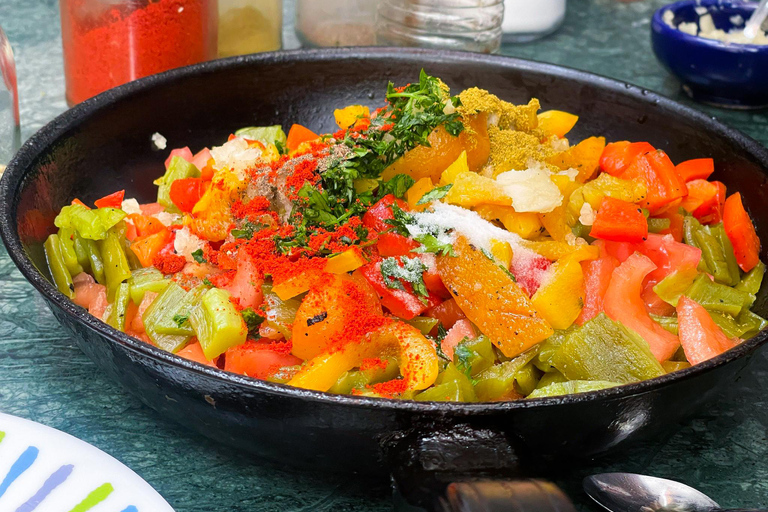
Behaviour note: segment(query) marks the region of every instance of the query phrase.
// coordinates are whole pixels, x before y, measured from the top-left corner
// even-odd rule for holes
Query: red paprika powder
[[[60,0],[67,97],[68,104],[73,105],[104,91],[132,80],[170,69],[216,58],[217,24],[217,4],[215,0],[126,0],[107,2],[103,0]]]

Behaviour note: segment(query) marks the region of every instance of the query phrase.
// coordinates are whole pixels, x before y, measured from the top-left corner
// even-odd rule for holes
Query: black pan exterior
[[[445,80],[455,91],[477,85],[515,103],[538,97],[545,109],[555,108],[578,113],[581,118],[572,139],[603,133],[610,140],[646,140],[669,153],[674,161],[703,156],[715,157],[718,178],[732,191],[740,191],[755,220],[761,238],[768,241],[767,150],[758,143],[708,117],[652,93],[608,79],[560,67],[503,57],[451,52],[379,48],[300,51],[238,57],[185,68],[146,78],[100,95],[61,115],[28,141],[9,166],[0,185],[0,232],[11,256],[28,280],[40,291],[63,326],[71,332],[83,351],[111,376],[153,408],[189,429],[278,462],[316,469],[381,473],[393,466],[464,472],[538,471],[537,463],[595,456],[673,428],[722,387],[730,385],[767,336],[763,333],[721,356],[690,369],[642,383],[575,396],[488,404],[433,404],[339,396],[306,391],[234,375],[190,362],[128,337],[97,320],[59,294],[46,278],[41,245],[56,212],[76,196],[88,202],[122,187],[127,196],[150,202],[156,193],[151,181],[161,173],[166,152],[155,151],[149,137],[157,131],[169,139],[169,147],[210,145],[242,126],[300,122],[319,132],[335,131],[331,110],[354,103],[380,106],[388,79],[400,85],[416,80],[421,67]],[[758,297],[756,312],[768,315],[765,288]]]

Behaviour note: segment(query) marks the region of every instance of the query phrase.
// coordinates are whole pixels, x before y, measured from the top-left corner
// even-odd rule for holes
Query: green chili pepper
[[[534,390],[527,398],[536,398],[557,396],[564,395],[569,395],[604,389],[620,385],[621,383],[602,381],[582,381],[577,380],[558,383],[554,383],[548,386]]]
[[[535,365],[541,370],[545,372],[557,371],[552,365],[552,359],[559,350],[567,335],[578,327],[575,325],[566,330],[555,330],[552,335],[539,345],[538,353],[533,360]]]
[[[44,244],[44,251],[49,270],[52,278],[59,291],[70,299],[74,298],[74,287],[71,275],[64,261],[61,251],[61,244],[58,235],[52,233],[46,240]]]
[[[568,379],[576,381],[581,380],[604,381],[624,383],[634,382],[651,378],[664,374],[663,369],[651,352],[647,342],[621,324],[610,319],[602,313],[569,334],[553,358],[552,363]]]
[[[649,232],[654,233],[660,233],[670,228],[671,222],[669,218],[648,218],[648,228]]]
[[[160,334],[186,336],[190,337],[196,334],[190,323],[189,318],[193,309],[198,305],[202,296],[208,289],[203,284],[190,290],[171,308],[155,322],[154,330]]]
[[[483,401],[490,401],[499,399],[509,395],[515,391],[515,379],[519,371],[534,359],[537,353],[537,349],[533,348],[511,360],[500,363],[492,366],[477,376],[475,386],[475,390],[478,400]]]
[[[187,292],[177,284],[172,282],[167,286],[163,292],[159,294],[145,312],[142,318],[146,333],[151,340],[159,347],[169,352],[176,352],[185,346],[189,340],[191,336],[164,334],[159,332],[155,329],[162,319],[168,316],[183,299]]]
[[[224,352],[229,348],[241,344],[246,341],[248,331],[241,315],[235,308],[231,302],[229,293],[220,289],[212,288],[207,290],[200,300],[200,304],[192,312],[189,319],[200,343],[206,358],[210,361]]]
[[[330,393],[343,394],[348,394],[354,389],[362,390],[371,385],[391,380],[395,378],[399,375],[399,366],[396,358],[387,358],[385,368],[378,366],[363,370],[353,370],[344,373],[329,391]]]
[[[653,291],[663,300],[669,304],[676,307],[680,297],[688,290],[699,273],[696,269],[683,269],[673,271],[653,287]]]
[[[684,238],[686,243],[702,250],[702,258],[699,264],[699,270],[711,274],[718,283],[730,286],[736,285],[739,281],[739,271],[732,246],[724,230],[722,223],[711,226],[703,226],[693,216],[686,216],[684,220]]]
[[[74,239],[73,241],[74,230],[70,228],[61,228],[58,233],[62,256],[66,266],[72,276],[75,276],[83,271],[83,267],[79,262],[77,253],[74,246]]]
[[[735,316],[739,314],[742,309],[748,309],[755,300],[755,296],[746,292],[721,284],[711,281],[707,276],[702,274],[697,277],[691,286],[685,293],[686,296],[710,311],[717,311]]]
[[[138,305],[143,299],[146,292],[150,292],[161,293],[168,285],[171,281],[165,278],[160,271],[153,267],[148,267],[139,269],[133,270],[131,276],[128,281],[131,286],[130,290],[131,294],[131,298],[134,303]]]
[[[266,305],[267,325],[275,329],[279,332],[287,339],[291,339],[292,335],[292,331],[291,327],[295,319],[298,309],[302,302],[297,299],[289,299],[285,301],[281,300],[277,295],[273,293],[271,285],[266,284],[261,287],[264,295],[264,301]]]
[[[766,267],[763,262],[759,262],[755,267],[743,276],[735,288],[741,291],[757,295],[760,290],[764,276]]]
[[[524,396],[529,395],[536,387],[543,373],[531,362],[529,362],[515,374],[515,388]]]
[[[75,243],[81,247],[81,250],[87,254],[88,262],[88,267],[91,274],[99,284],[106,284],[106,278],[104,270],[104,264],[99,247],[96,241],[80,237],[79,234],[75,234]]]
[[[558,371],[554,369],[551,371],[544,373],[536,386],[536,389],[540,389],[548,386],[552,384],[566,382],[569,380]]]
[[[691,366],[689,362],[683,361],[666,361],[661,364],[666,373],[670,373],[687,368]]]
[[[420,330],[421,334],[429,334],[437,325],[439,323],[439,319],[428,317],[418,316],[410,320],[406,320],[406,324],[407,323]]]
[[[473,377],[496,363],[496,359],[492,344],[488,338],[482,335],[474,339],[467,339],[459,343],[454,351],[454,362],[459,369],[465,372],[468,376]]]
[[[670,332],[675,335],[678,335],[678,321],[676,316],[671,316],[667,317],[650,314],[651,318],[658,323],[666,330]]]

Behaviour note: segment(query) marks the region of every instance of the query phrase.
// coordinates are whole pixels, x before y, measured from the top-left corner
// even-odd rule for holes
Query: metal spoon
[[[716,502],[696,489],[675,481],[631,473],[606,473],[586,477],[583,482],[584,491],[602,507],[611,512],[737,512],[765,512],[767,511],[756,509],[722,509]]]
[[[758,6],[745,24],[744,33],[747,38],[753,39],[757,36],[757,32],[761,27],[763,23],[768,17],[768,0],[762,0]]]

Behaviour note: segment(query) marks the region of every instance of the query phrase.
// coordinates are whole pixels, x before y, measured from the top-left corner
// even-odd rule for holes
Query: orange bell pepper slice
[[[121,208],[125,195],[125,190],[120,190],[96,200],[94,203],[97,208],[114,208],[118,209]]]
[[[130,247],[139,260],[143,267],[152,267],[155,256],[159,253],[161,249],[167,245],[171,237],[171,233],[167,228],[163,228],[163,230],[151,235],[139,238],[132,242]]]
[[[646,142],[638,142],[620,141],[612,143],[606,145],[600,159],[600,167],[602,171],[612,175],[618,177],[623,173],[640,154],[656,150],[652,145]]]
[[[748,272],[759,263],[760,242],[753,223],[743,205],[740,193],[737,192],[726,199],[723,212],[723,220],[725,231],[733,246],[737,262],[743,271]]]
[[[639,155],[619,178],[628,180],[635,179],[644,181],[647,186],[647,194],[645,199],[639,203],[653,214],[660,210],[677,199],[687,195],[687,186],[677,173],[673,164],[665,152],[658,150]]]
[[[715,171],[713,158],[699,158],[682,162],[676,166],[676,170],[682,179],[687,182],[699,179],[706,180]]]
[[[317,134],[302,125],[294,124],[291,127],[287,136],[286,146],[289,150],[294,151],[299,147],[301,143],[315,140],[319,138]]]
[[[607,196],[602,201],[591,229],[590,237],[619,242],[641,242],[648,237],[648,223],[640,208],[634,204]]]

